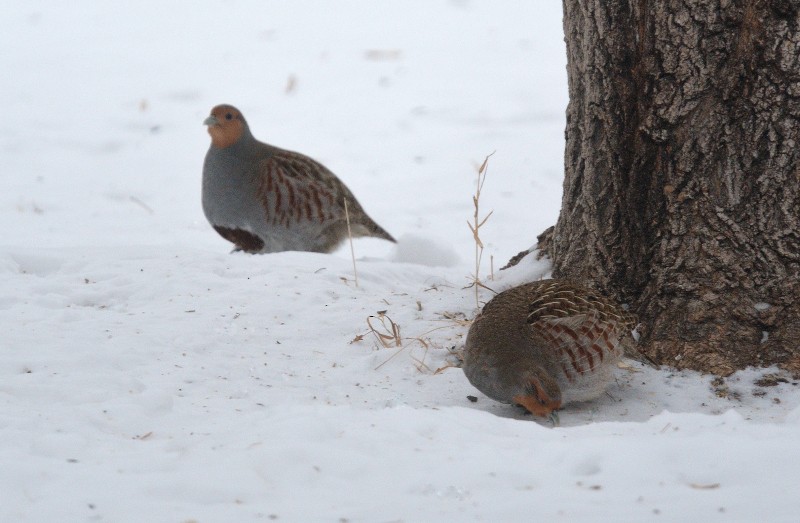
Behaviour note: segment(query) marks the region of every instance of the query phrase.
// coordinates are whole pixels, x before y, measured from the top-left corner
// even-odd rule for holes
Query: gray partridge
[[[488,302],[470,327],[465,344],[463,369],[469,381],[487,396],[501,402],[519,404],[535,415],[547,416],[567,403],[591,400],[601,395],[613,378],[612,370],[623,352],[622,340],[635,326],[634,318],[609,300],[584,287],[560,280],[543,280],[526,284],[501,292]]]
[[[394,238],[369,217],[349,189],[327,168],[307,156],[260,142],[254,138],[242,113],[231,105],[217,105],[204,122],[211,137],[211,144],[205,158],[202,183],[202,205],[206,217],[216,231],[240,250],[252,253],[265,253],[291,250],[300,251],[331,252],[348,236],[345,208],[346,203],[353,237],[372,236],[395,242]]]

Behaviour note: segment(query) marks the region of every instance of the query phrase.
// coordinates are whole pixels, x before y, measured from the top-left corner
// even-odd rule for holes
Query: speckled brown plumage
[[[465,345],[463,369],[470,382],[489,397],[502,402],[520,404],[534,414],[545,416],[568,403],[593,399],[600,395],[613,378],[611,371],[623,352],[622,341],[635,325],[635,319],[610,300],[587,288],[566,281],[544,280],[522,285],[500,293],[487,303],[470,328]]]
[[[327,168],[307,156],[260,142],[253,137],[242,113],[230,105],[221,105],[212,109],[211,114],[205,121],[212,141],[204,162],[202,199],[204,214],[219,234],[236,245],[237,250],[260,253],[290,250],[329,252],[336,248],[347,236],[345,200],[353,237],[372,236],[395,242],[394,238],[369,217],[350,190]]]

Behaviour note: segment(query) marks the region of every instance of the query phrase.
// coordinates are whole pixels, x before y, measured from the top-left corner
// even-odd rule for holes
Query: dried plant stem
[[[480,287],[484,287],[480,279],[480,268],[484,246],[480,238],[479,230],[485,224],[493,212],[491,210],[485,217],[481,218],[479,206],[481,192],[488,172],[488,161],[494,152],[485,157],[483,162],[478,169],[477,174],[476,192],[473,196],[473,202],[474,210],[472,223],[467,222],[469,227],[472,232],[475,245],[475,271],[472,277],[473,280],[471,285],[475,290],[475,295],[476,307],[480,307],[479,295]]]
[[[348,236],[351,253],[351,257],[353,265],[355,287],[358,287],[358,277],[357,273],[356,262],[354,252],[353,240],[350,223],[349,216],[347,199],[345,197],[344,201],[344,205],[346,220]]]
[[[402,347],[402,339],[400,333],[400,326],[396,323],[383,312],[379,312],[377,316],[367,316],[367,323],[370,330],[381,344],[386,348],[395,347]],[[382,329],[378,329],[369,321],[373,318],[377,318],[381,325]]]

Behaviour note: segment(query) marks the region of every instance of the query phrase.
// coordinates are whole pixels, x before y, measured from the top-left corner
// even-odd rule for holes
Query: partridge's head
[[[513,400],[530,412],[535,415],[544,417],[548,416],[554,411],[561,407],[562,401],[561,391],[555,381],[541,367],[535,366],[532,371],[523,375],[522,380],[520,393],[514,396]]]
[[[238,141],[246,131],[247,124],[243,116],[239,110],[230,105],[223,104],[215,107],[211,110],[210,116],[205,119],[203,123],[208,126],[208,130],[214,147],[221,148],[229,147]]]

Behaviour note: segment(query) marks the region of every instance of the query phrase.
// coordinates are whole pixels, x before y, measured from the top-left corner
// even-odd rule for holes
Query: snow
[[[497,269],[555,221],[560,208],[566,80],[559,2],[412,1],[95,3],[87,1],[9,3],[0,22],[5,110],[0,125],[4,189],[0,195],[3,237],[0,243],[0,429],[0,521],[219,522],[242,521],[645,521],[796,521],[800,424],[800,387],[775,369],[749,369],[726,379],[625,363],[605,398],[562,410],[559,427],[487,398],[470,386],[457,364],[467,323],[477,311],[473,289],[464,289],[474,268],[474,245],[469,228],[477,166],[493,151],[480,203],[481,215],[495,211],[480,232],[486,248],[481,276],[495,291],[547,275],[547,263],[528,258],[508,272]],[[260,256],[237,254],[206,224],[199,204],[200,170],[209,139],[201,123],[211,106],[224,101],[242,109],[258,139],[307,153],[340,174],[375,220],[400,239],[399,246],[372,239],[356,240],[357,287],[347,245],[332,255],[291,252]]]

